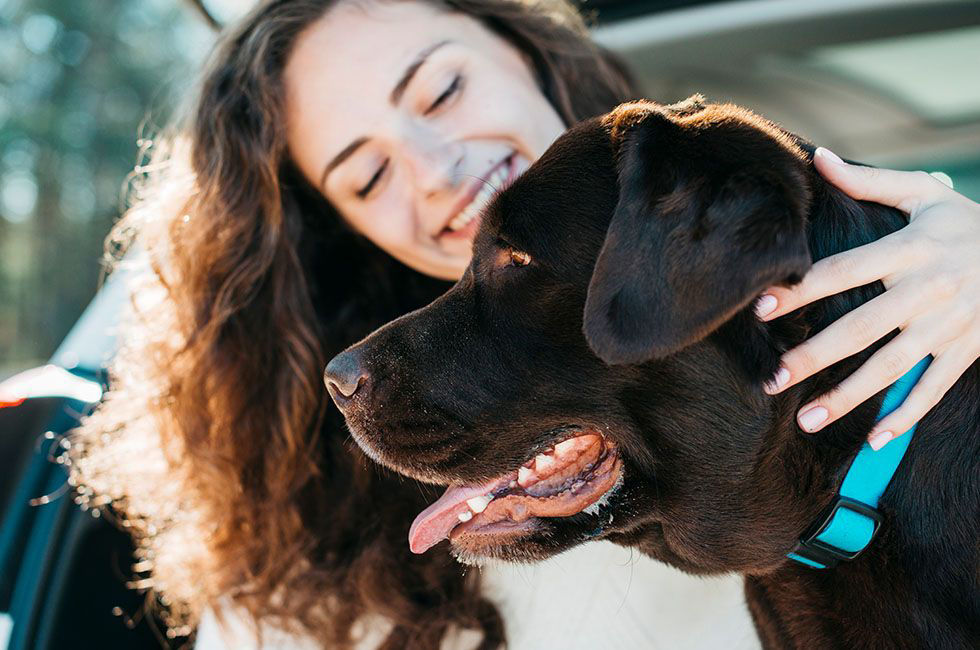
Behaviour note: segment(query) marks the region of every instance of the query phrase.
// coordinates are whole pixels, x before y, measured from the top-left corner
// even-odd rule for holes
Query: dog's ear
[[[769,136],[747,124],[723,123],[713,134],[710,122],[687,123],[662,111],[648,110],[643,116],[620,120],[623,130],[618,139],[619,198],[590,280],[584,314],[584,332],[592,351],[609,364],[633,364],[661,358],[701,340],[750,303],[768,285],[798,282],[812,263],[804,230],[810,195],[801,162]]]

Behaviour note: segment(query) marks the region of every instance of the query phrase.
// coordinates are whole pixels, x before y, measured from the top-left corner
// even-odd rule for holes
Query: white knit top
[[[642,649],[701,650],[724,648],[731,650],[757,650],[760,646],[745,604],[741,577],[735,575],[715,578],[693,577],[627,549],[605,542],[584,544],[547,561],[532,565],[498,564],[478,570],[483,571],[486,594],[501,607],[511,650],[574,649]],[[261,649],[255,642],[246,621],[227,612],[225,625],[219,625],[212,612],[205,615],[199,628],[195,650],[277,650],[318,648],[314,642],[267,629]],[[375,647],[386,629],[383,621],[365,622],[365,634],[358,647],[367,650]],[[464,632],[446,640],[442,650],[472,649],[477,636]],[[429,552],[446,552],[440,547]]]

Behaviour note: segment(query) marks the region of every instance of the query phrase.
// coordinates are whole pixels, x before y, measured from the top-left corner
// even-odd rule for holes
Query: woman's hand
[[[934,406],[980,354],[980,206],[924,172],[905,172],[849,165],[827,150],[819,147],[813,158],[818,171],[829,181],[854,198],[893,206],[909,214],[909,225],[877,241],[816,262],[801,283],[791,288],[769,287],[759,304],[759,317],[765,320],[775,319],[812,301],[881,279],[887,291],[844,316],[802,344],[785,353],[779,370],[765,389],[772,395],[863,349],[897,327],[902,332],[869,358],[857,371],[832,390],[800,408],[797,422],[804,431],[816,432],[891,384],[929,353],[935,358],[902,405],[875,425],[867,440],[875,450],[908,430]]]

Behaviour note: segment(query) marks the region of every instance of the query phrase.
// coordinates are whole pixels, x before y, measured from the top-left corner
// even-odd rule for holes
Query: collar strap
[[[888,486],[907,450],[916,428],[914,423],[909,430],[876,452],[865,442],[857,454],[844,478],[837,496],[819,519],[810,527],[787,557],[812,568],[833,568],[841,560],[853,560],[869,545],[882,523],[882,518],[877,509],[879,499]],[[893,384],[884,397],[876,423],[900,406],[930,363],[932,356],[927,356]]]

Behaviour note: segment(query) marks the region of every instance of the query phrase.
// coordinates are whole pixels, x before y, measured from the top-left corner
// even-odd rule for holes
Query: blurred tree
[[[138,136],[151,136],[167,119],[215,37],[204,12],[178,0],[88,0],[80,3],[61,0],[0,0],[0,379],[17,370],[43,362],[52,353],[93,296],[101,276],[100,261],[104,236],[120,213],[124,180],[136,161]]]

